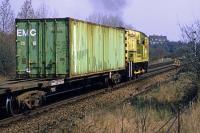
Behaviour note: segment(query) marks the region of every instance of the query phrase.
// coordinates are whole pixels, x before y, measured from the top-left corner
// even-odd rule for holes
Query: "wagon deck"
[[[4,83],[0,84],[0,94],[3,94],[7,92],[14,92],[28,89],[39,88],[43,88],[51,86],[57,85],[62,82],[63,84],[64,82],[64,80],[62,79],[57,80],[51,79],[47,79],[43,78],[45,79],[35,79],[29,80],[31,79],[24,80],[26,79],[22,80],[18,80],[8,81]],[[59,80],[60,82],[58,82]]]

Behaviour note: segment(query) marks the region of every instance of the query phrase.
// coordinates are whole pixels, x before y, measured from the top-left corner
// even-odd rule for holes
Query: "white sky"
[[[155,34],[168,36],[169,40],[175,40],[175,41],[180,39],[180,35],[179,24],[188,24],[192,23],[195,19],[200,19],[200,0],[128,0],[127,6],[123,9],[123,16],[120,16],[125,20],[123,21],[127,23],[149,35]],[[91,0],[36,0],[32,0],[35,9],[44,1],[45,1],[51,10],[55,10],[58,13],[59,17],[71,17],[75,18],[84,19],[91,14],[97,11],[100,12],[104,12],[96,5],[94,6],[95,1],[91,3]],[[24,1],[25,0],[11,0],[12,8],[16,14],[19,10]]]

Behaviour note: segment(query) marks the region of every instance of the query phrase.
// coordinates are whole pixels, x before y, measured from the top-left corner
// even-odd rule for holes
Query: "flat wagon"
[[[1,107],[5,106],[9,113],[14,114],[25,107],[31,109],[40,105],[47,95],[59,93],[70,90],[70,87],[78,84],[83,86],[88,83],[95,82],[99,80],[108,83],[112,80],[118,83],[126,68],[125,61],[125,30],[121,28],[110,27],[91,23],[70,18],[58,18],[56,19],[16,19],[16,80],[6,82],[0,85],[0,97]]]
[[[107,86],[111,83],[113,85],[119,83],[122,79],[126,81],[126,80],[134,78],[143,73],[147,72],[149,56],[149,46],[148,37],[143,33],[138,31],[106,26],[69,18],[58,18],[54,19],[16,19],[16,79],[0,84],[0,108],[5,107],[8,113],[15,114],[24,109],[32,109],[41,105],[46,98],[55,95],[67,92],[74,90],[78,87],[85,87],[93,84],[97,82],[100,82]]]

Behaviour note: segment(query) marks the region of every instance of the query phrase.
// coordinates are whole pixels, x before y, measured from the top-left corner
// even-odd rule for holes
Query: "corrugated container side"
[[[102,26],[89,23],[72,19],[71,18],[69,23],[70,27],[70,73],[71,77],[81,76],[105,72],[120,70],[125,68],[125,53],[124,34],[125,34],[124,30],[120,29]]]

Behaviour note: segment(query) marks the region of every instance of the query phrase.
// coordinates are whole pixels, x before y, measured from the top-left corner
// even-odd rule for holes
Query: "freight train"
[[[141,32],[120,27],[113,27],[92,23],[71,18],[57,18],[55,19],[16,19],[16,79],[0,85],[0,89],[1,107],[5,107],[8,113],[15,114],[21,111],[25,108],[32,109],[41,105],[47,95],[56,94],[60,92],[64,92],[70,90],[72,86],[79,84],[84,85],[99,81],[105,83],[105,85],[116,84],[124,80],[132,79],[142,74],[147,72],[149,59],[149,41],[147,36]]]

